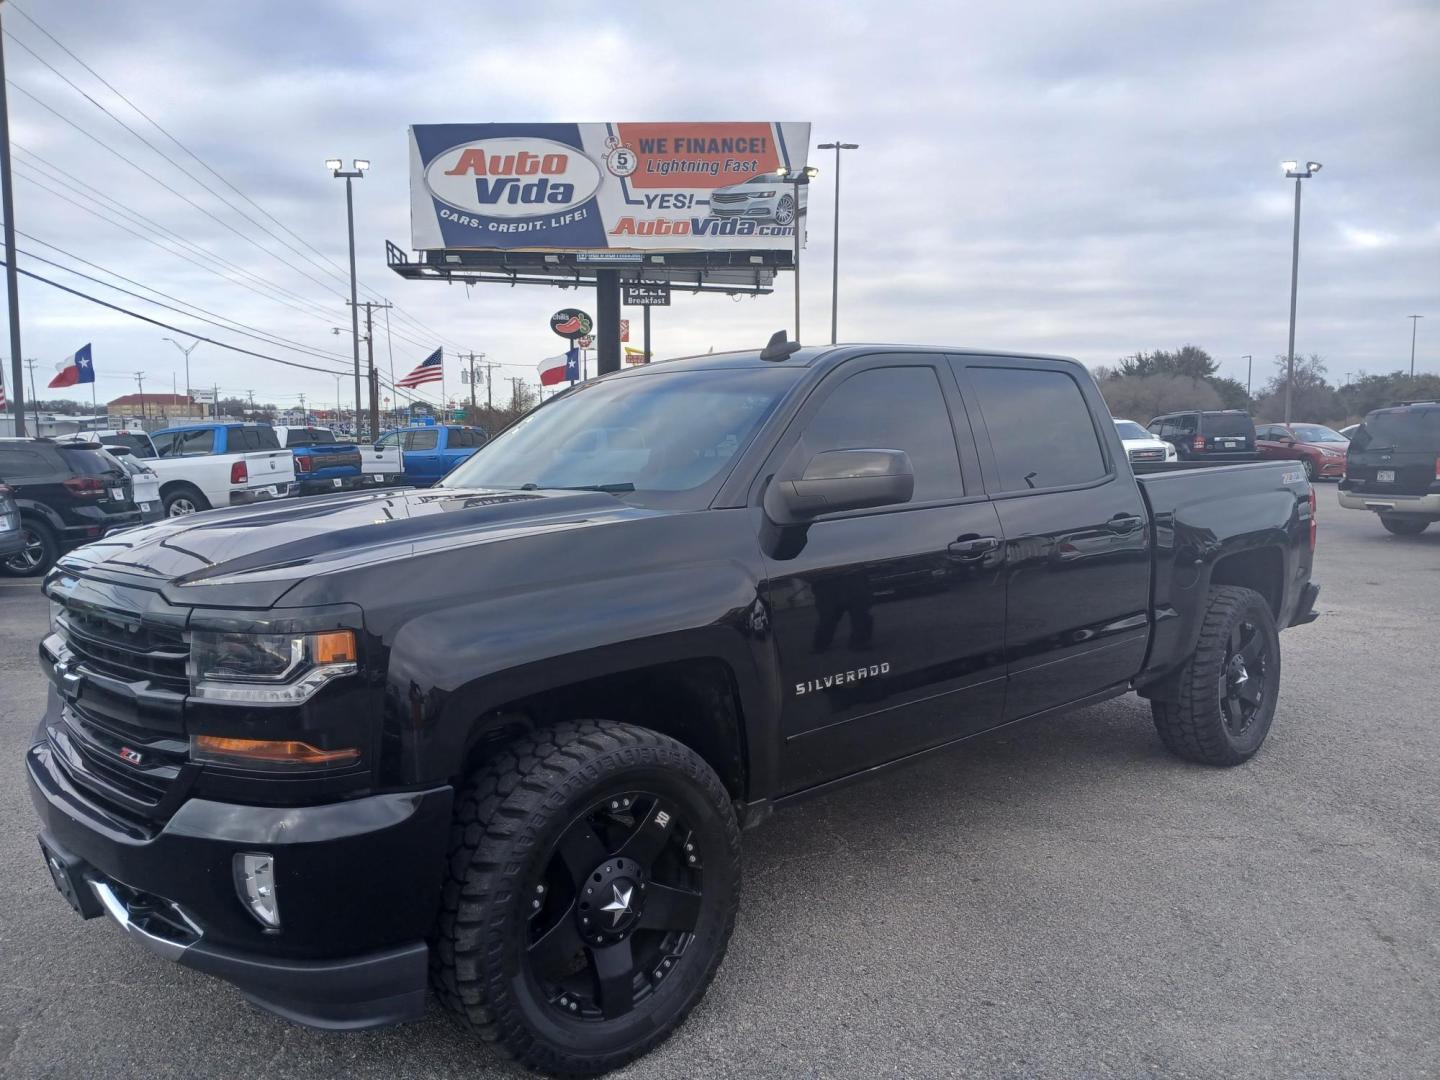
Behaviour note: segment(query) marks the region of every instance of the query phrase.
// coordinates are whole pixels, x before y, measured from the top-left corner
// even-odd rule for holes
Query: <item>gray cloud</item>
[[[458,287],[399,281],[383,265],[383,240],[408,240],[405,126],[415,121],[809,118],[817,142],[839,137],[864,144],[843,162],[841,335],[847,339],[937,342],[1068,353],[1094,365],[1136,350],[1197,342],[1243,379],[1243,353],[1257,356],[1257,379],[1286,341],[1291,195],[1277,162],[1293,155],[1326,163],[1305,191],[1298,348],[1325,354],[1333,372],[1388,370],[1408,360],[1410,312],[1430,313],[1437,326],[1422,325],[1420,367],[1440,372],[1440,126],[1440,10],[1430,3],[1017,4],[987,9],[947,4],[785,5],[732,2],[721,20],[709,6],[652,4],[602,11],[592,4],[517,5],[348,3],[215,5],[156,0],[132,5],[22,1],[24,8],[240,188],[340,265],[345,264],[343,192],[320,165],[328,155],[369,156],[375,167],[356,189],[362,279],[447,337],[511,365],[501,375],[530,375],[540,357],[559,350],[545,319],[576,295],[538,288]],[[17,93],[10,103],[15,140],[79,179],[293,294],[303,312],[260,297],[121,231],[19,179],[16,222],[27,232],[186,300],[342,356],[348,352],[342,281],[305,263],[312,282],[166,192]],[[125,373],[144,368],[148,386],[167,387],[181,357],[155,331],[29,283],[22,286],[27,352],[48,364],[93,339],[105,397],[130,389]],[[789,278],[769,299],[683,298],[655,318],[661,355],[756,344],[791,319]],[[248,234],[251,229],[11,44],[10,77]],[[278,401],[334,397],[335,380],[223,354],[203,344],[192,359],[193,380]],[[832,159],[818,152],[804,298],[805,339],[828,337]],[[6,10],[6,30],[92,89],[22,18]],[[416,363],[432,339],[411,325],[396,346],[396,369]]]

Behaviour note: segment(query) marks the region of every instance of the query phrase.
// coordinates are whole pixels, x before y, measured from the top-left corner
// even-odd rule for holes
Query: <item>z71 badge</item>
[[[795,695],[800,696],[843,685],[853,684],[860,681],[885,675],[890,672],[891,666],[889,662],[883,662],[869,666],[844,671],[795,684]]]

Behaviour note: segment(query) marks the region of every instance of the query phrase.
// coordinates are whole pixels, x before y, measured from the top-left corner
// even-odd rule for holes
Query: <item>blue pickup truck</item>
[[[315,426],[278,426],[274,428],[280,445],[294,453],[298,493],[302,495],[353,489],[365,483],[359,446],[352,442],[339,442],[331,429]]]
[[[489,435],[482,429],[458,425],[418,425],[392,430],[381,437],[375,445],[379,448],[398,446],[403,450],[403,481],[416,486],[431,486],[460,461],[465,460],[488,441]]]

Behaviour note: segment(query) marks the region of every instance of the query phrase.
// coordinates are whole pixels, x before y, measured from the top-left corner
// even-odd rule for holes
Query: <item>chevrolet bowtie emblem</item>
[[[618,925],[625,914],[629,912],[631,899],[633,892],[633,887],[622,889],[619,885],[612,884],[613,898],[610,903],[603,905],[600,910],[611,913],[612,921],[612,926]]]

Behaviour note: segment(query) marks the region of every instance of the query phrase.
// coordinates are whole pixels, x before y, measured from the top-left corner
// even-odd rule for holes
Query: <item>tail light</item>
[[[1206,447],[1206,438],[1202,435],[1197,435],[1193,438],[1192,445],[1193,450],[1198,451],[1203,451]]]
[[[1318,522],[1316,517],[1317,509],[1317,498],[1315,489],[1312,484],[1308,497],[1310,509],[1310,522],[1309,545],[1312,553],[1316,550]],[[1437,462],[1437,471],[1440,471],[1440,462]]]
[[[244,460],[233,462],[230,473],[230,484],[245,484],[248,480],[248,474],[247,467]]]
[[[297,456],[295,459],[296,470],[300,473],[308,473],[312,471],[312,459],[307,456]]]
[[[62,483],[67,490],[77,497],[98,498],[103,495],[105,488],[104,482],[95,477],[73,477],[65,479]]]

